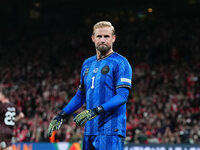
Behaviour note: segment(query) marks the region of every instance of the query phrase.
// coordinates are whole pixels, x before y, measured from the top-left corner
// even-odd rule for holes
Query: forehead
[[[103,27],[101,28],[97,28],[94,32],[95,35],[112,35],[112,31],[111,27]]]

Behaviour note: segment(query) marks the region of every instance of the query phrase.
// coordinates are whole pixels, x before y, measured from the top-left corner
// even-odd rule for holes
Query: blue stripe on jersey
[[[116,129],[118,121],[111,118],[112,117],[114,116],[110,116],[111,119],[110,124],[111,124],[110,127],[110,131],[114,131]],[[112,96],[112,97],[116,95],[116,90],[115,92]],[[117,117],[119,114],[117,111],[116,113]],[[113,87],[116,88],[116,85]],[[113,61],[113,63],[117,63],[115,62]],[[117,110],[112,110],[115,111]],[[116,84],[116,83],[115,82],[115,84]],[[111,93],[111,92],[110,91],[110,93]],[[111,142],[111,144],[112,144],[112,143]]]
[[[89,86],[87,88],[87,95],[89,95],[85,98],[90,100],[86,101],[88,102],[87,107],[87,109],[91,109],[95,107],[94,101],[91,101],[95,99],[94,88],[91,88],[92,84],[92,80],[93,80],[92,78],[96,76],[95,75],[96,73],[92,70],[96,70],[94,69],[99,67],[99,63],[96,61],[94,61],[91,66],[89,70],[90,70],[88,74],[87,80],[86,81]],[[90,125],[86,125],[89,127],[87,128],[85,129],[88,130],[90,132],[94,132],[95,126],[94,128],[94,123],[93,121],[89,121],[86,123]],[[94,80],[94,84],[95,84],[95,80]]]
[[[96,89],[100,81],[98,77],[99,67],[101,64],[101,62],[96,61],[95,69],[93,70],[91,71],[93,71],[94,83],[94,87],[92,91],[92,96],[91,94],[90,100],[91,100],[93,104],[90,108],[91,109],[95,107],[99,106],[98,96],[97,98],[96,95],[99,95],[99,91],[97,90]],[[97,134],[98,125],[97,127],[98,123],[98,119],[97,121],[98,118],[96,118],[94,119],[88,122],[90,122],[90,132],[96,132]],[[94,70],[96,70],[98,67],[98,70],[95,74]]]
[[[98,68],[100,69],[98,73],[98,75],[100,78],[99,88],[98,92],[99,92],[98,95],[99,95],[99,102],[98,100],[99,104],[97,105],[100,105],[106,102],[105,99],[105,98],[107,94],[106,86],[103,85],[106,83],[100,81],[104,81],[106,77],[105,75],[102,75],[101,70],[103,67],[108,65],[108,62],[104,61],[100,61],[102,62],[100,67]],[[105,121],[100,118],[105,118],[105,113],[104,113],[100,116],[98,116],[98,127],[101,127],[102,129],[103,131],[100,132],[104,132],[105,130],[103,124],[101,124]],[[99,93],[102,93],[100,95]],[[102,127],[103,126],[103,129]]]
[[[89,109],[92,102],[91,101],[87,101],[87,97],[90,97],[91,91],[90,93],[91,87],[90,89],[91,84],[87,82],[89,81],[87,80],[91,81],[92,75],[92,73],[88,73],[87,77],[86,75],[84,82],[85,84],[84,88],[85,86],[86,96],[86,108]],[[91,69],[95,68],[95,64],[97,63],[93,62],[91,63],[89,68]]]
[[[96,65],[96,61],[91,62],[93,63],[88,63],[91,65],[89,65],[89,72],[87,76],[84,81],[86,82],[84,82],[86,86],[85,85],[86,96],[86,109],[91,109],[93,106],[93,102],[92,101],[88,101],[87,98],[92,96],[92,94],[91,89],[92,91],[91,86],[91,82],[93,74],[92,71],[90,71],[91,70],[93,70],[94,69]],[[84,128],[89,131],[90,131],[90,127],[91,127],[89,124],[88,128]],[[87,124],[91,123],[89,122],[85,123]]]
[[[112,145],[113,147],[113,138],[111,137],[106,137],[106,143],[109,143],[106,145],[106,149],[109,149],[107,150],[111,149],[112,150],[113,149]]]

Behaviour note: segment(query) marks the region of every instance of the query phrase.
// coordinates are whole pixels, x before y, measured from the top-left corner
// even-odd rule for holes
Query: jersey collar
[[[97,61],[101,61],[101,60],[105,59],[110,56],[114,53],[116,52],[114,50],[113,52],[106,56],[106,57],[99,59],[97,59],[97,54],[96,57]]]

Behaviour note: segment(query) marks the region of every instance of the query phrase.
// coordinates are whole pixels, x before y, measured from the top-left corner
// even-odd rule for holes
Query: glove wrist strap
[[[60,113],[58,115],[62,118],[64,119],[65,118],[68,116],[65,111],[61,110],[63,111],[60,111]]]
[[[104,113],[104,108],[101,106],[97,106],[99,107],[94,108],[94,110],[98,115]]]

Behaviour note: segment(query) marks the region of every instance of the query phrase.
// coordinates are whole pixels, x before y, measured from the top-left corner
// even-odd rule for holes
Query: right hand
[[[62,116],[59,114],[50,122],[48,129],[48,136],[51,137],[52,133],[54,130],[58,130],[62,124],[63,120]]]

